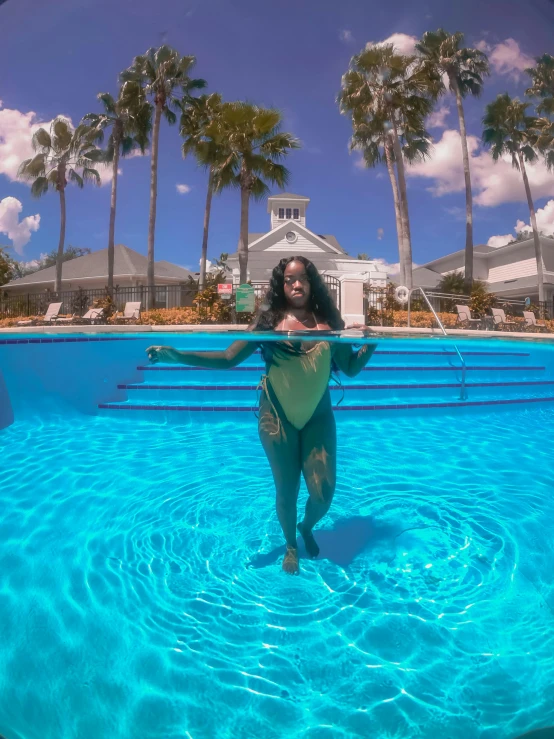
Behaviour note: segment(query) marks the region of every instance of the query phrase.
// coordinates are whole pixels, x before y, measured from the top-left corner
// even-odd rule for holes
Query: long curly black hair
[[[342,330],[346,326],[322,278],[314,264],[304,256],[293,256],[287,258],[283,258],[273,270],[270,280],[269,288],[258,314],[254,322],[255,330],[268,331],[274,330],[287,312],[288,306],[284,290],[284,275],[287,265],[294,261],[304,264],[310,285],[310,299],[309,308],[321,321],[326,323],[334,330]]]

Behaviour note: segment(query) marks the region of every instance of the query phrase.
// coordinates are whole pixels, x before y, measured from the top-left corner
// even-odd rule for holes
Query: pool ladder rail
[[[420,291],[435,319],[444,336],[448,336],[443,324],[422,287],[416,287],[409,290],[408,295],[408,327],[410,327],[411,303],[411,297],[414,292]],[[462,379],[461,381],[460,400],[463,401],[467,400],[468,396],[466,388],[466,364],[456,344],[454,348],[461,362]]]

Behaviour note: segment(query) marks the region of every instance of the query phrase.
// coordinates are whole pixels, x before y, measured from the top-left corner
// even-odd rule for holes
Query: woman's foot
[[[282,567],[283,571],[289,574],[295,575],[299,573],[298,551],[296,547],[287,546],[286,552],[283,560]]]
[[[312,531],[305,528],[303,521],[297,524],[297,528],[303,539],[307,553],[312,558],[316,558],[319,554],[320,550],[313,536]]]

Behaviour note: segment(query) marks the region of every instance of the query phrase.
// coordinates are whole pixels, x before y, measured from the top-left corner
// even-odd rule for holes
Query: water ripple
[[[536,443],[554,431],[554,413],[537,409],[497,415],[387,419],[339,420],[339,483],[332,510],[317,534],[322,553],[317,561],[301,559],[302,577],[289,579],[280,572],[282,540],[275,514],[271,477],[251,418],[240,422],[167,424],[78,417],[19,423],[1,432],[0,622],[3,638],[0,648],[0,732],[10,737],[149,738],[259,737],[299,739],[376,736],[386,738],[430,737],[508,739],[535,725],[554,723],[554,588],[551,577],[554,549],[551,533],[553,460],[546,445]]]

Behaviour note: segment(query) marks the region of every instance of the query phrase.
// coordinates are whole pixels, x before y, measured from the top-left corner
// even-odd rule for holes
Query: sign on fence
[[[223,299],[227,300],[231,299],[233,290],[232,289],[232,283],[223,283],[217,285],[218,291],[218,295]]]
[[[254,312],[255,308],[255,291],[253,286],[244,284],[236,288],[236,312]]]

